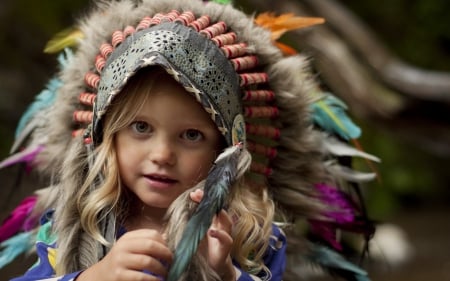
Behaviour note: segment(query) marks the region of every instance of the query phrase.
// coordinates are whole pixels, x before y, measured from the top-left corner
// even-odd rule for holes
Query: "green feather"
[[[230,0],[214,0],[210,1],[213,2],[224,5],[230,4],[233,2]]]

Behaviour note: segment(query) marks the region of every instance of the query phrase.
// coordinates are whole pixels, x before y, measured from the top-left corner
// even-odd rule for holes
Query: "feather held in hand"
[[[242,175],[248,167],[250,162],[250,158],[247,151],[242,148],[242,144],[238,144],[227,149],[221,154],[217,158],[206,179],[204,189],[204,195],[196,210],[188,221],[180,240],[176,247],[174,260],[169,272],[168,281],[174,281],[178,280],[187,268],[192,258],[196,252],[200,242],[205,236],[210,226],[215,215],[220,212],[225,205],[229,192],[230,187],[235,183],[236,179]]]

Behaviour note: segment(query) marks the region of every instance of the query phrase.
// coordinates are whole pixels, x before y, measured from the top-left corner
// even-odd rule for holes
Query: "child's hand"
[[[232,226],[232,220],[225,210],[222,210],[214,219],[211,226],[208,231],[206,239],[203,243],[207,243],[207,253],[205,253],[209,265],[218,275],[222,277],[222,280],[235,280],[235,273],[230,254],[233,244],[233,240],[231,236]],[[197,189],[190,194],[192,200],[196,202],[200,202],[203,196],[203,190]]]
[[[167,268],[172,260],[172,253],[167,246],[161,234],[153,230],[141,229],[139,230],[131,231],[124,234],[114,245],[111,250],[102,260],[85,271],[76,279],[78,281],[87,280],[130,281],[138,280],[147,281],[159,280],[167,275]],[[155,275],[153,275],[143,272],[144,270]]]

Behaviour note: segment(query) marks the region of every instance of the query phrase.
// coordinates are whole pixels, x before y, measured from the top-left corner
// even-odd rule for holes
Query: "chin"
[[[143,203],[150,208],[156,208],[163,209],[167,209],[171,204],[174,200],[175,199],[169,198],[159,198],[161,199],[143,200],[142,201]]]

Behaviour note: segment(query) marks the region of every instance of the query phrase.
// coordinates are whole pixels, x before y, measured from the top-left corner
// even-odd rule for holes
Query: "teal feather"
[[[345,140],[356,139],[360,137],[361,133],[361,129],[356,125],[353,122],[346,113],[347,107],[344,102],[339,99],[333,95],[329,93],[325,93],[324,99],[318,101],[312,104],[313,121],[320,127],[324,130],[330,133],[336,134]]]
[[[219,156],[209,173],[206,179],[204,190],[204,196],[187,224],[180,241],[176,247],[174,260],[170,269],[167,281],[175,281],[179,279],[188,266],[193,256],[196,252],[200,242],[205,236],[212,222],[215,215],[221,211],[225,204],[229,193],[229,189],[233,184],[236,178],[241,147],[237,145],[229,148]]]
[[[52,105],[54,102],[56,94],[56,90],[60,87],[62,83],[59,79],[53,78],[48,83],[45,89],[38,94],[35,98],[34,102],[30,105],[22,116],[19,122],[18,126],[16,130],[15,137],[18,138],[24,130],[25,127],[36,114],[37,113]]]
[[[19,121],[18,126],[15,133],[15,139],[19,138],[27,124],[29,123],[32,118],[36,116],[37,113],[48,108],[53,105],[56,95],[57,90],[61,87],[62,83],[58,78],[52,78],[47,84],[45,89],[38,94],[35,98],[34,102],[29,106]],[[58,57],[59,67],[62,69],[66,67],[68,60],[74,55],[70,49],[66,49],[64,53],[61,53]]]
[[[55,77],[48,82],[46,88],[38,94],[32,104],[27,109],[19,121],[15,135],[15,140],[11,149],[11,153],[15,153],[25,145],[30,136],[34,133],[36,129],[48,125],[48,116],[47,112],[53,105],[56,98],[56,94],[62,83],[59,79]],[[66,49],[64,53],[61,53],[58,57],[59,65],[61,69],[65,68],[67,65],[69,60],[73,57],[73,53],[70,49]],[[42,142],[37,141],[37,145],[42,145]]]
[[[347,280],[364,281],[370,281],[370,279],[367,272],[356,265],[345,259],[343,256],[331,249],[317,244],[311,244],[308,252],[306,256],[309,262],[313,264],[318,265],[325,270],[331,273],[331,274],[340,276]]]
[[[2,268],[8,264],[12,261],[18,256],[30,250],[34,244],[34,231],[28,232],[23,232],[16,235],[6,240],[0,244],[1,251],[0,252],[0,268]]]

